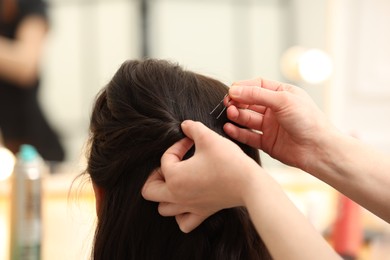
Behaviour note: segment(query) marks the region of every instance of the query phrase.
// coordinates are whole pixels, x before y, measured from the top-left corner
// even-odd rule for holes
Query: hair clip
[[[222,100],[218,103],[210,113],[211,116],[217,108],[222,104],[224,100],[228,95],[229,94],[225,94],[225,95]],[[224,107],[221,111],[216,118],[217,119],[219,118],[226,109],[226,106],[224,106]]]

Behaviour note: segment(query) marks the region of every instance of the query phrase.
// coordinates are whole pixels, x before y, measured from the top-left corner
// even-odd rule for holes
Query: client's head
[[[90,125],[90,147],[87,172],[92,180],[97,198],[97,210],[98,220],[93,251],[94,259],[252,259],[268,259],[269,255],[253,226],[245,209],[241,208],[225,209],[211,216],[195,230],[187,234],[181,232],[173,217],[163,217],[159,215],[156,203],[145,200],[141,195],[141,190],[145,182],[154,169],[160,166],[160,159],[165,150],[184,137],[180,127],[181,122],[186,119],[200,121],[213,130],[224,136],[223,125],[227,122],[226,113],[217,119],[215,114],[209,115],[211,111],[227,92],[227,87],[217,80],[188,71],[175,64],[160,60],[133,60],[124,62],[107,86],[99,93],[93,109]],[[240,143],[242,150],[259,163],[258,151]]]

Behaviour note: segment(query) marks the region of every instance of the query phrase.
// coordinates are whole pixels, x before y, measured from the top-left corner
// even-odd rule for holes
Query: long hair
[[[211,216],[193,231],[187,234],[181,232],[173,217],[161,217],[157,209],[158,203],[147,201],[141,196],[141,190],[150,173],[160,165],[160,158],[167,148],[184,137],[179,124],[184,120],[189,119],[200,121],[218,133],[225,136],[222,126],[228,121],[225,113],[218,119],[209,113],[227,92],[227,87],[217,80],[188,71],[183,70],[179,65],[160,60],[149,59],[142,61],[133,60],[124,62],[107,86],[100,92],[95,102],[90,123],[90,147],[87,171],[94,184],[105,191],[101,202],[92,254],[94,259],[170,259],[174,260],[193,259],[218,259],[222,260],[237,259],[271,259],[268,252],[250,220],[248,213],[244,208],[225,209]],[[258,151],[243,144],[239,144],[243,151],[259,163]]]

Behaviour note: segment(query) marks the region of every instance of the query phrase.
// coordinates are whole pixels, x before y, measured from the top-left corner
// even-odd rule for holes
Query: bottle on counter
[[[11,177],[12,181],[11,198],[11,226],[10,243],[11,249],[10,251],[12,260],[33,260],[41,258],[41,242],[42,238],[41,221],[41,199],[42,195],[41,184],[42,175],[46,169],[45,163],[33,146],[29,145],[22,145],[16,159],[14,171]]]

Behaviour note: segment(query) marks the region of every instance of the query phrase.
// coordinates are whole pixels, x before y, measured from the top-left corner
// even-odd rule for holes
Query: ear
[[[101,203],[104,196],[104,192],[103,188],[102,188],[98,186],[93,182],[92,183],[95,196],[95,200],[96,210],[97,215],[99,215]]]

